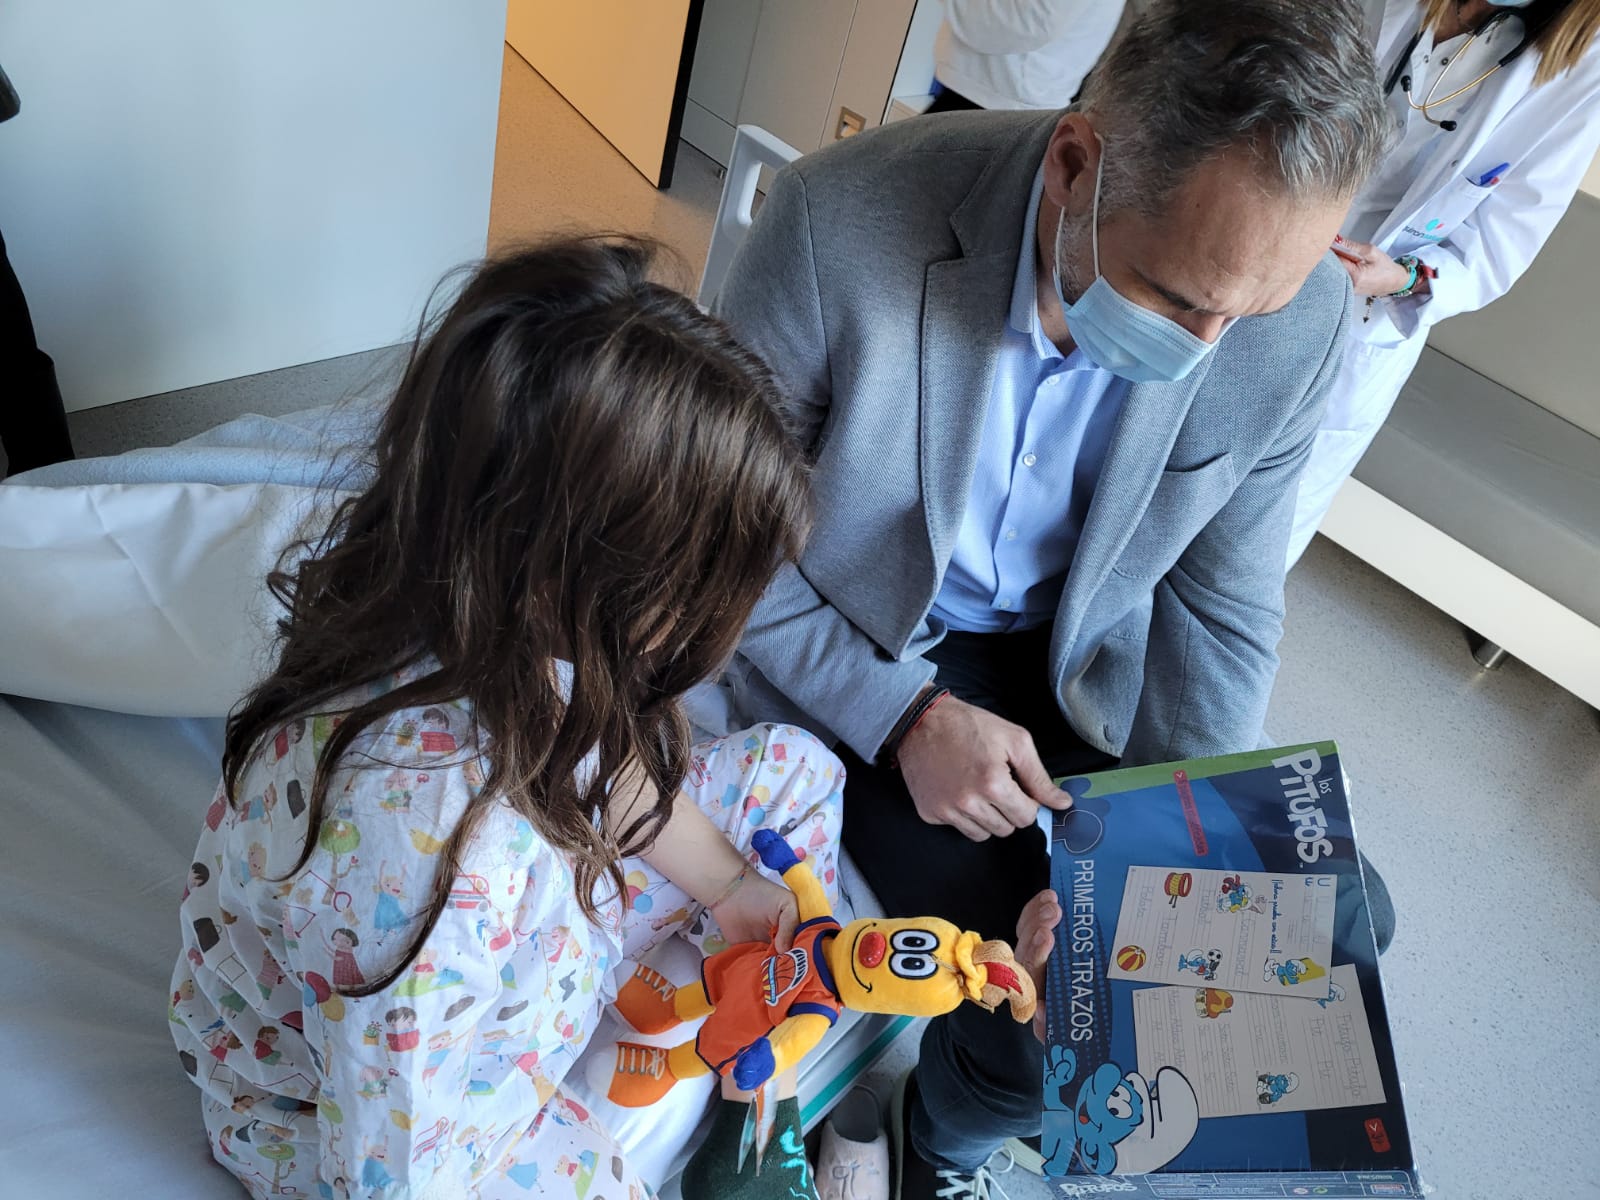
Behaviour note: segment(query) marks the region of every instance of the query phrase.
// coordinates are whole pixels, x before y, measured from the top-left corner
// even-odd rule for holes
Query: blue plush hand
[[[780,835],[769,829],[760,829],[753,835],[752,845],[759,855],[764,866],[781,874],[800,862],[791,847]]]
[[[757,1091],[771,1076],[775,1069],[775,1059],[770,1041],[765,1037],[761,1037],[742,1051],[737,1057],[731,1077],[736,1087],[745,1091]]]

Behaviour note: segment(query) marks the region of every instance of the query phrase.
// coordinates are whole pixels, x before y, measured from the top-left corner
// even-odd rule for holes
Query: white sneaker
[[[815,1176],[820,1200],[890,1200],[889,1153],[888,1140],[880,1119],[879,1101],[871,1090],[858,1086],[850,1091],[829,1116],[822,1131]]]

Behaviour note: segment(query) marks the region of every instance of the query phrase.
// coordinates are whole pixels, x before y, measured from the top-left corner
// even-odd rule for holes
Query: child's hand
[[[1049,889],[1036,895],[1025,907],[1018,920],[1015,957],[1032,976],[1039,1002],[1033,1021],[1034,1032],[1042,1044],[1046,1039],[1045,998],[1045,966],[1054,947],[1054,931],[1062,918],[1063,912],[1056,894]]]
[[[729,895],[710,909],[728,945],[746,942],[764,942],[770,939],[780,953],[789,950],[798,920],[798,907],[793,892],[764,878],[752,867],[743,882]]]

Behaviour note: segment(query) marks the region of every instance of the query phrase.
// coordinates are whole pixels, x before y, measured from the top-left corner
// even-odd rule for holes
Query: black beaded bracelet
[[[878,759],[892,767],[898,767],[898,752],[902,742],[930,710],[951,693],[949,688],[936,685],[929,688],[910,706],[891,730],[880,751]]]

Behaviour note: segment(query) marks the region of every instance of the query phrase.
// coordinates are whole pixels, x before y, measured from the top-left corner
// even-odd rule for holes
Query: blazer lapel
[[[1166,467],[1175,440],[1211,363],[1210,358],[1185,379],[1175,383],[1131,384],[1118,417],[1063,592],[1057,617],[1055,640],[1075,638],[1080,620],[1137,526]]]
[[[999,351],[1006,324],[1031,187],[1058,117],[1053,112],[1028,125],[1011,144],[999,150],[949,220],[962,252],[959,257],[930,263],[926,269],[922,313],[919,392],[920,402],[920,464],[926,525],[935,576],[928,600],[937,595],[965,510],[976,464]]]
[[[920,362],[920,461],[927,532],[935,570],[934,593],[940,586],[964,513],[973,477],[1012,290],[1017,250],[1015,243],[1009,253],[980,255],[930,264],[925,277]]]

